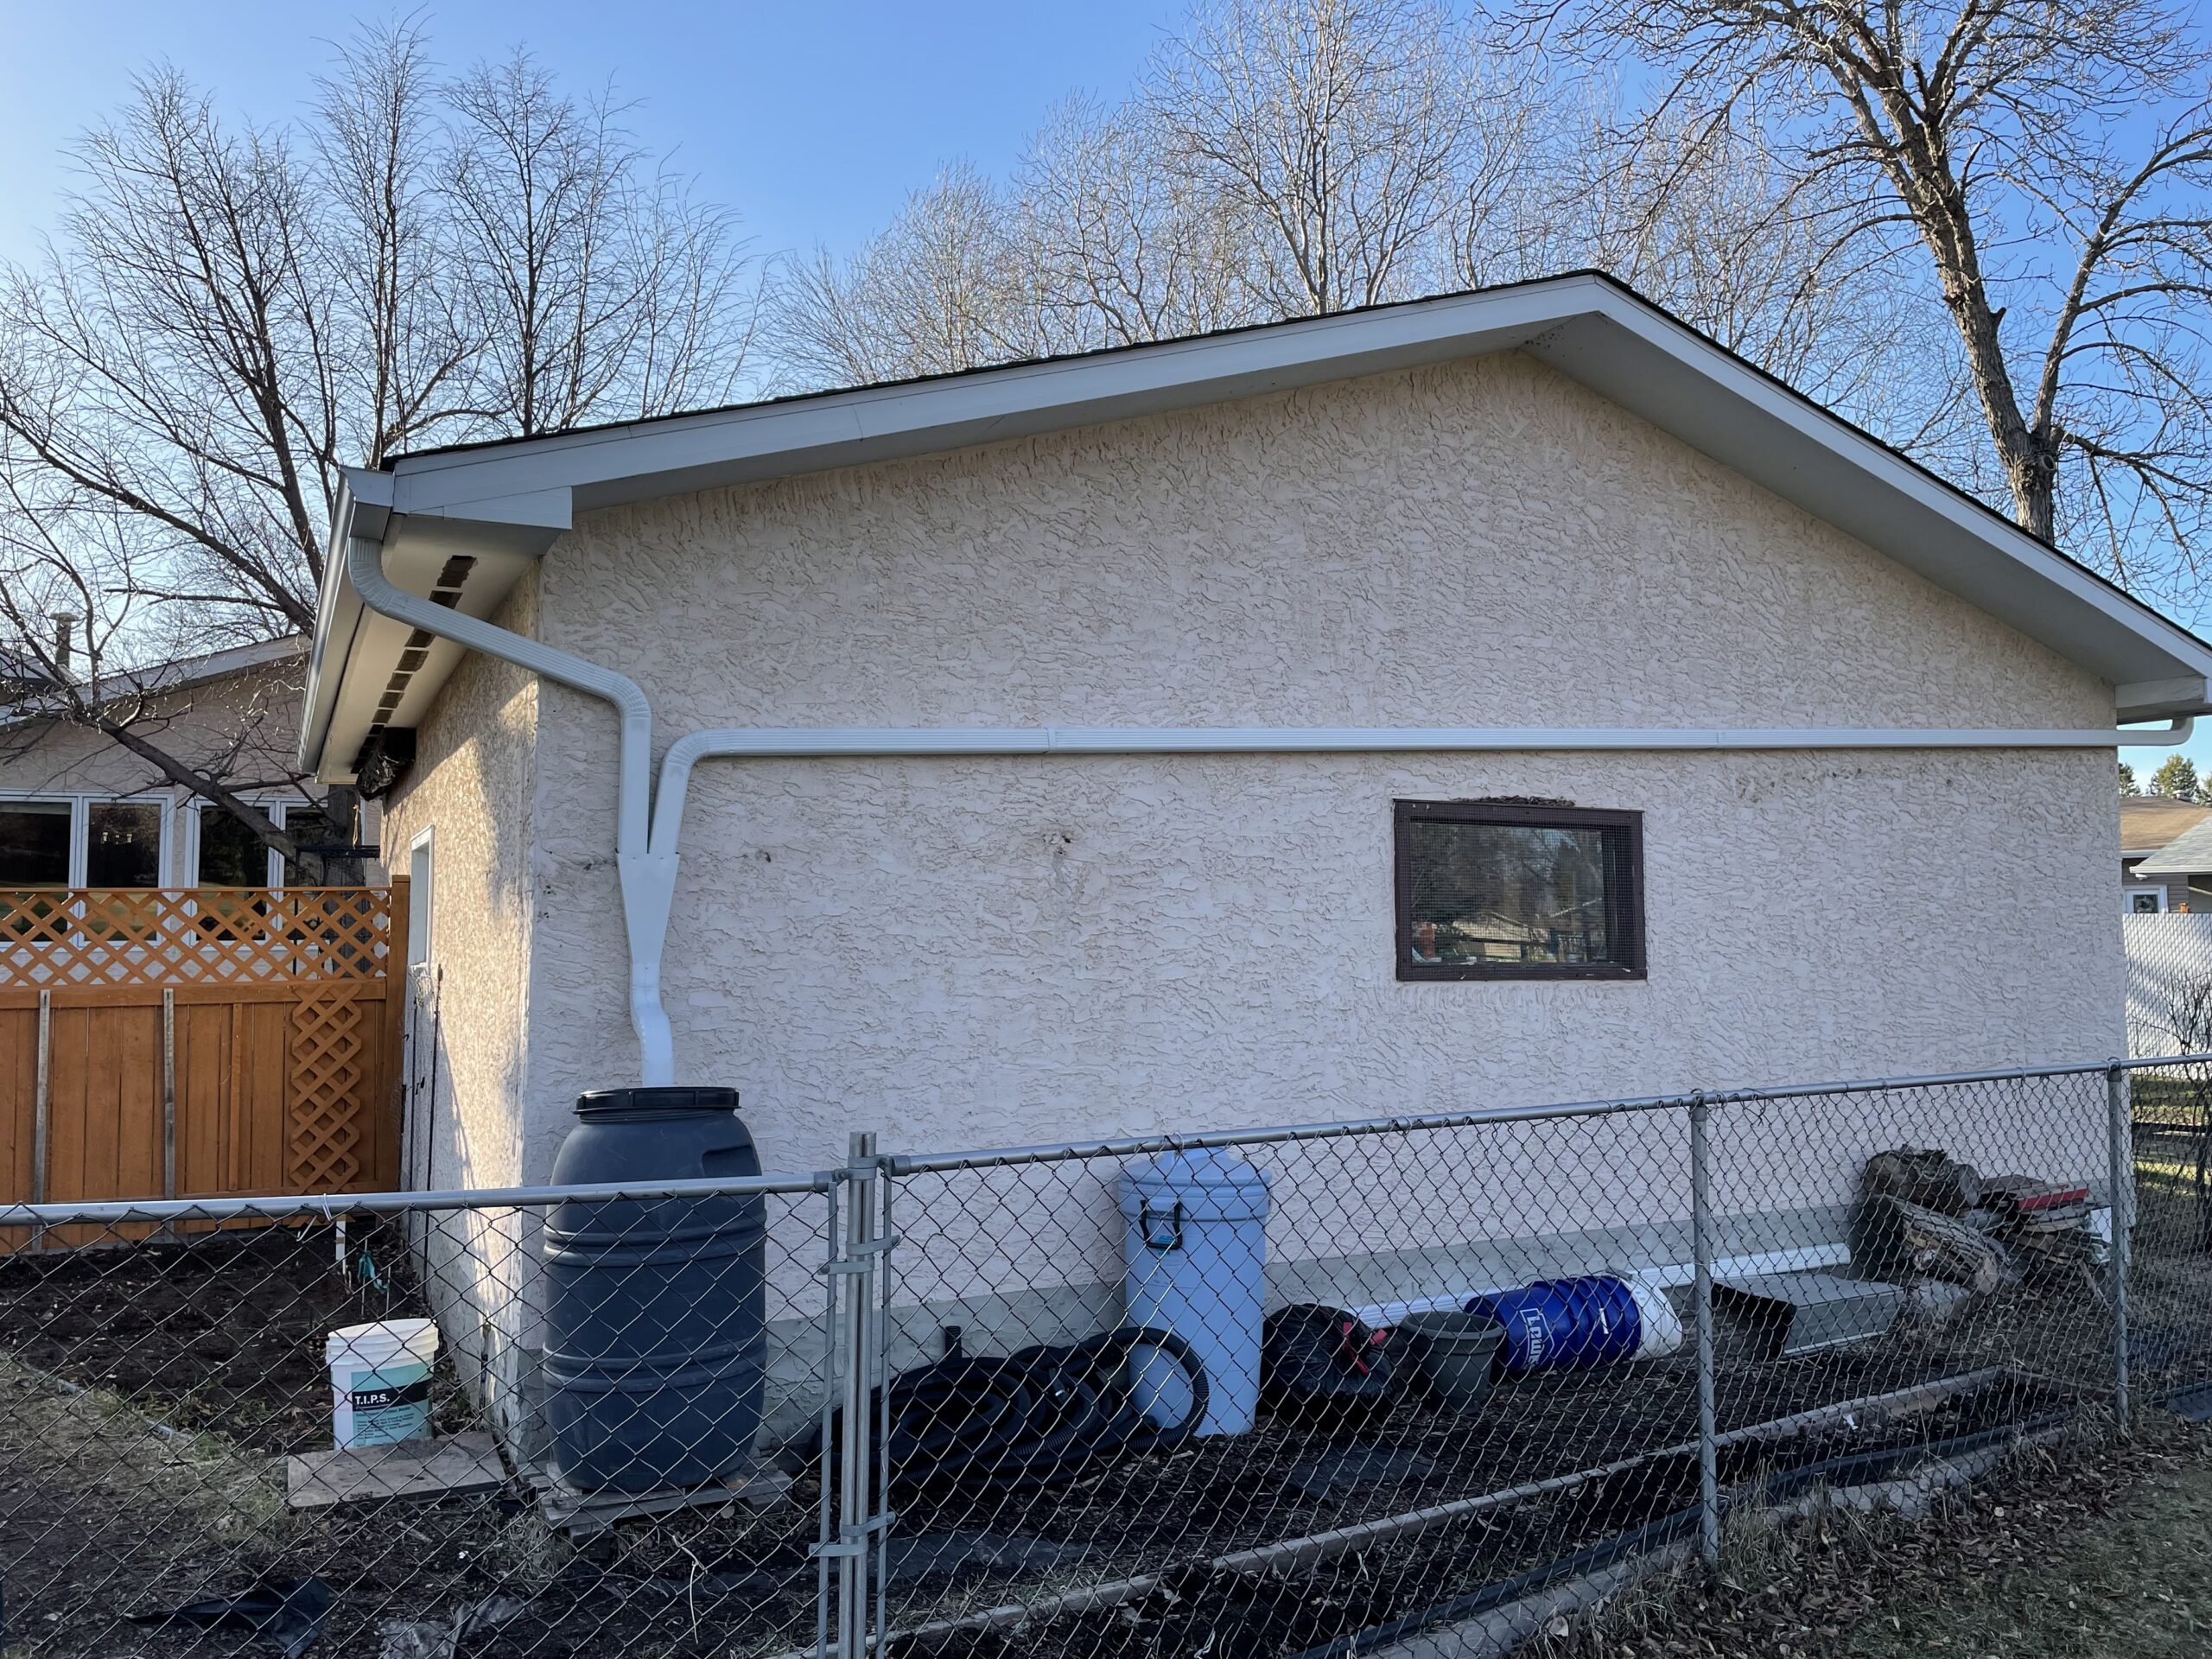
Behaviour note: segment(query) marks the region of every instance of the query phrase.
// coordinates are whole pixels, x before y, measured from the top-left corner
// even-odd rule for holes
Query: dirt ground
[[[0,1257],[0,1347],[25,1367],[132,1401],[154,1418],[176,1427],[218,1429],[232,1444],[271,1452],[311,1450],[327,1442],[329,1401],[321,1345],[325,1333],[343,1325],[423,1313],[403,1271],[406,1253],[388,1229],[357,1222],[346,1239],[346,1268],[340,1268],[332,1228],[282,1227],[197,1236],[182,1241]],[[372,1262],[389,1263],[365,1280],[359,1267],[365,1250]]]

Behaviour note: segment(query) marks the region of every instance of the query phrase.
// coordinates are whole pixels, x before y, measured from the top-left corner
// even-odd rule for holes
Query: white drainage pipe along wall
[[[699,730],[676,741],[664,754],[658,791],[651,787],[651,709],[643,690],[625,676],[397,588],[384,574],[380,543],[356,537],[348,545],[347,574],[368,609],[612,702],[620,715],[616,857],[629,950],[629,1011],[640,1046],[640,1082],[649,1087],[674,1082],[672,1034],[660,996],[661,969],[690,775],[703,759],[979,757],[1054,754],[1105,756],[1296,753],[1851,751],[1996,748],[2105,748],[2179,746],[2193,734],[2194,716],[2176,717],[2165,729],[1283,728],[742,728]]]

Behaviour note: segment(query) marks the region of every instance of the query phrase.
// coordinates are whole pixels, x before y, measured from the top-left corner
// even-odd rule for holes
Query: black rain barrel
[[[575,1488],[632,1492],[700,1484],[730,1475],[749,1461],[760,1422],[765,1351],[765,1201],[758,1194],[637,1200],[569,1200],[552,1206],[542,1242],[547,1283],[546,1410],[556,1473]],[[554,1184],[650,1183],[760,1173],[753,1141],[736,1115],[737,1092],[721,1088],[664,1087],[598,1090],[581,1095],[575,1109],[580,1122],[564,1141],[553,1166]]]

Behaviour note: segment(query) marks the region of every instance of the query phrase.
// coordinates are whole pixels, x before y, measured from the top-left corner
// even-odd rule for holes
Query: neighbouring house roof
[[[76,685],[78,694],[92,701],[107,702],[149,695],[171,693],[245,672],[301,659],[309,652],[309,637],[296,633],[271,639],[174,659],[141,668],[112,671]],[[67,706],[60,690],[41,691],[33,685],[15,704],[0,707],[0,727],[50,718]]]
[[[377,470],[352,470],[341,493],[313,650],[300,764],[330,781],[346,780],[372,724],[416,725],[461,654],[451,642],[410,640],[410,630],[365,610],[346,576],[343,547],[354,537],[381,543],[387,575],[400,587],[486,617],[581,511],[970,446],[1503,351],[1522,351],[2048,646],[2115,687],[2119,717],[2142,721],[2205,711],[2212,646],[1855,426],[1776,380],[1607,276],[1585,272],[1481,290],[1094,353],[399,457]]]
[[[2123,857],[2145,855],[2161,851],[2178,836],[2212,816],[2212,806],[2161,796],[2122,796],[2120,800],[2120,847]]]
[[[2161,849],[2135,866],[2129,874],[2139,876],[2212,873],[2212,816],[2209,816],[2178,834]]]

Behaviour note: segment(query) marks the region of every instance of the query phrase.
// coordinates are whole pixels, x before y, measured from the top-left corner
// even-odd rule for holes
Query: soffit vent
[[[355,756],[353,769],[358,773],[368,758],[383,750],[385,734],[416,673],[423,668],[436,637],[420,628],[411,630],[395,668],[379,697],[373,719]],[[455,608],[477,559],[469,556],[456,556],[447,559],[428,598],[435,604]]]

